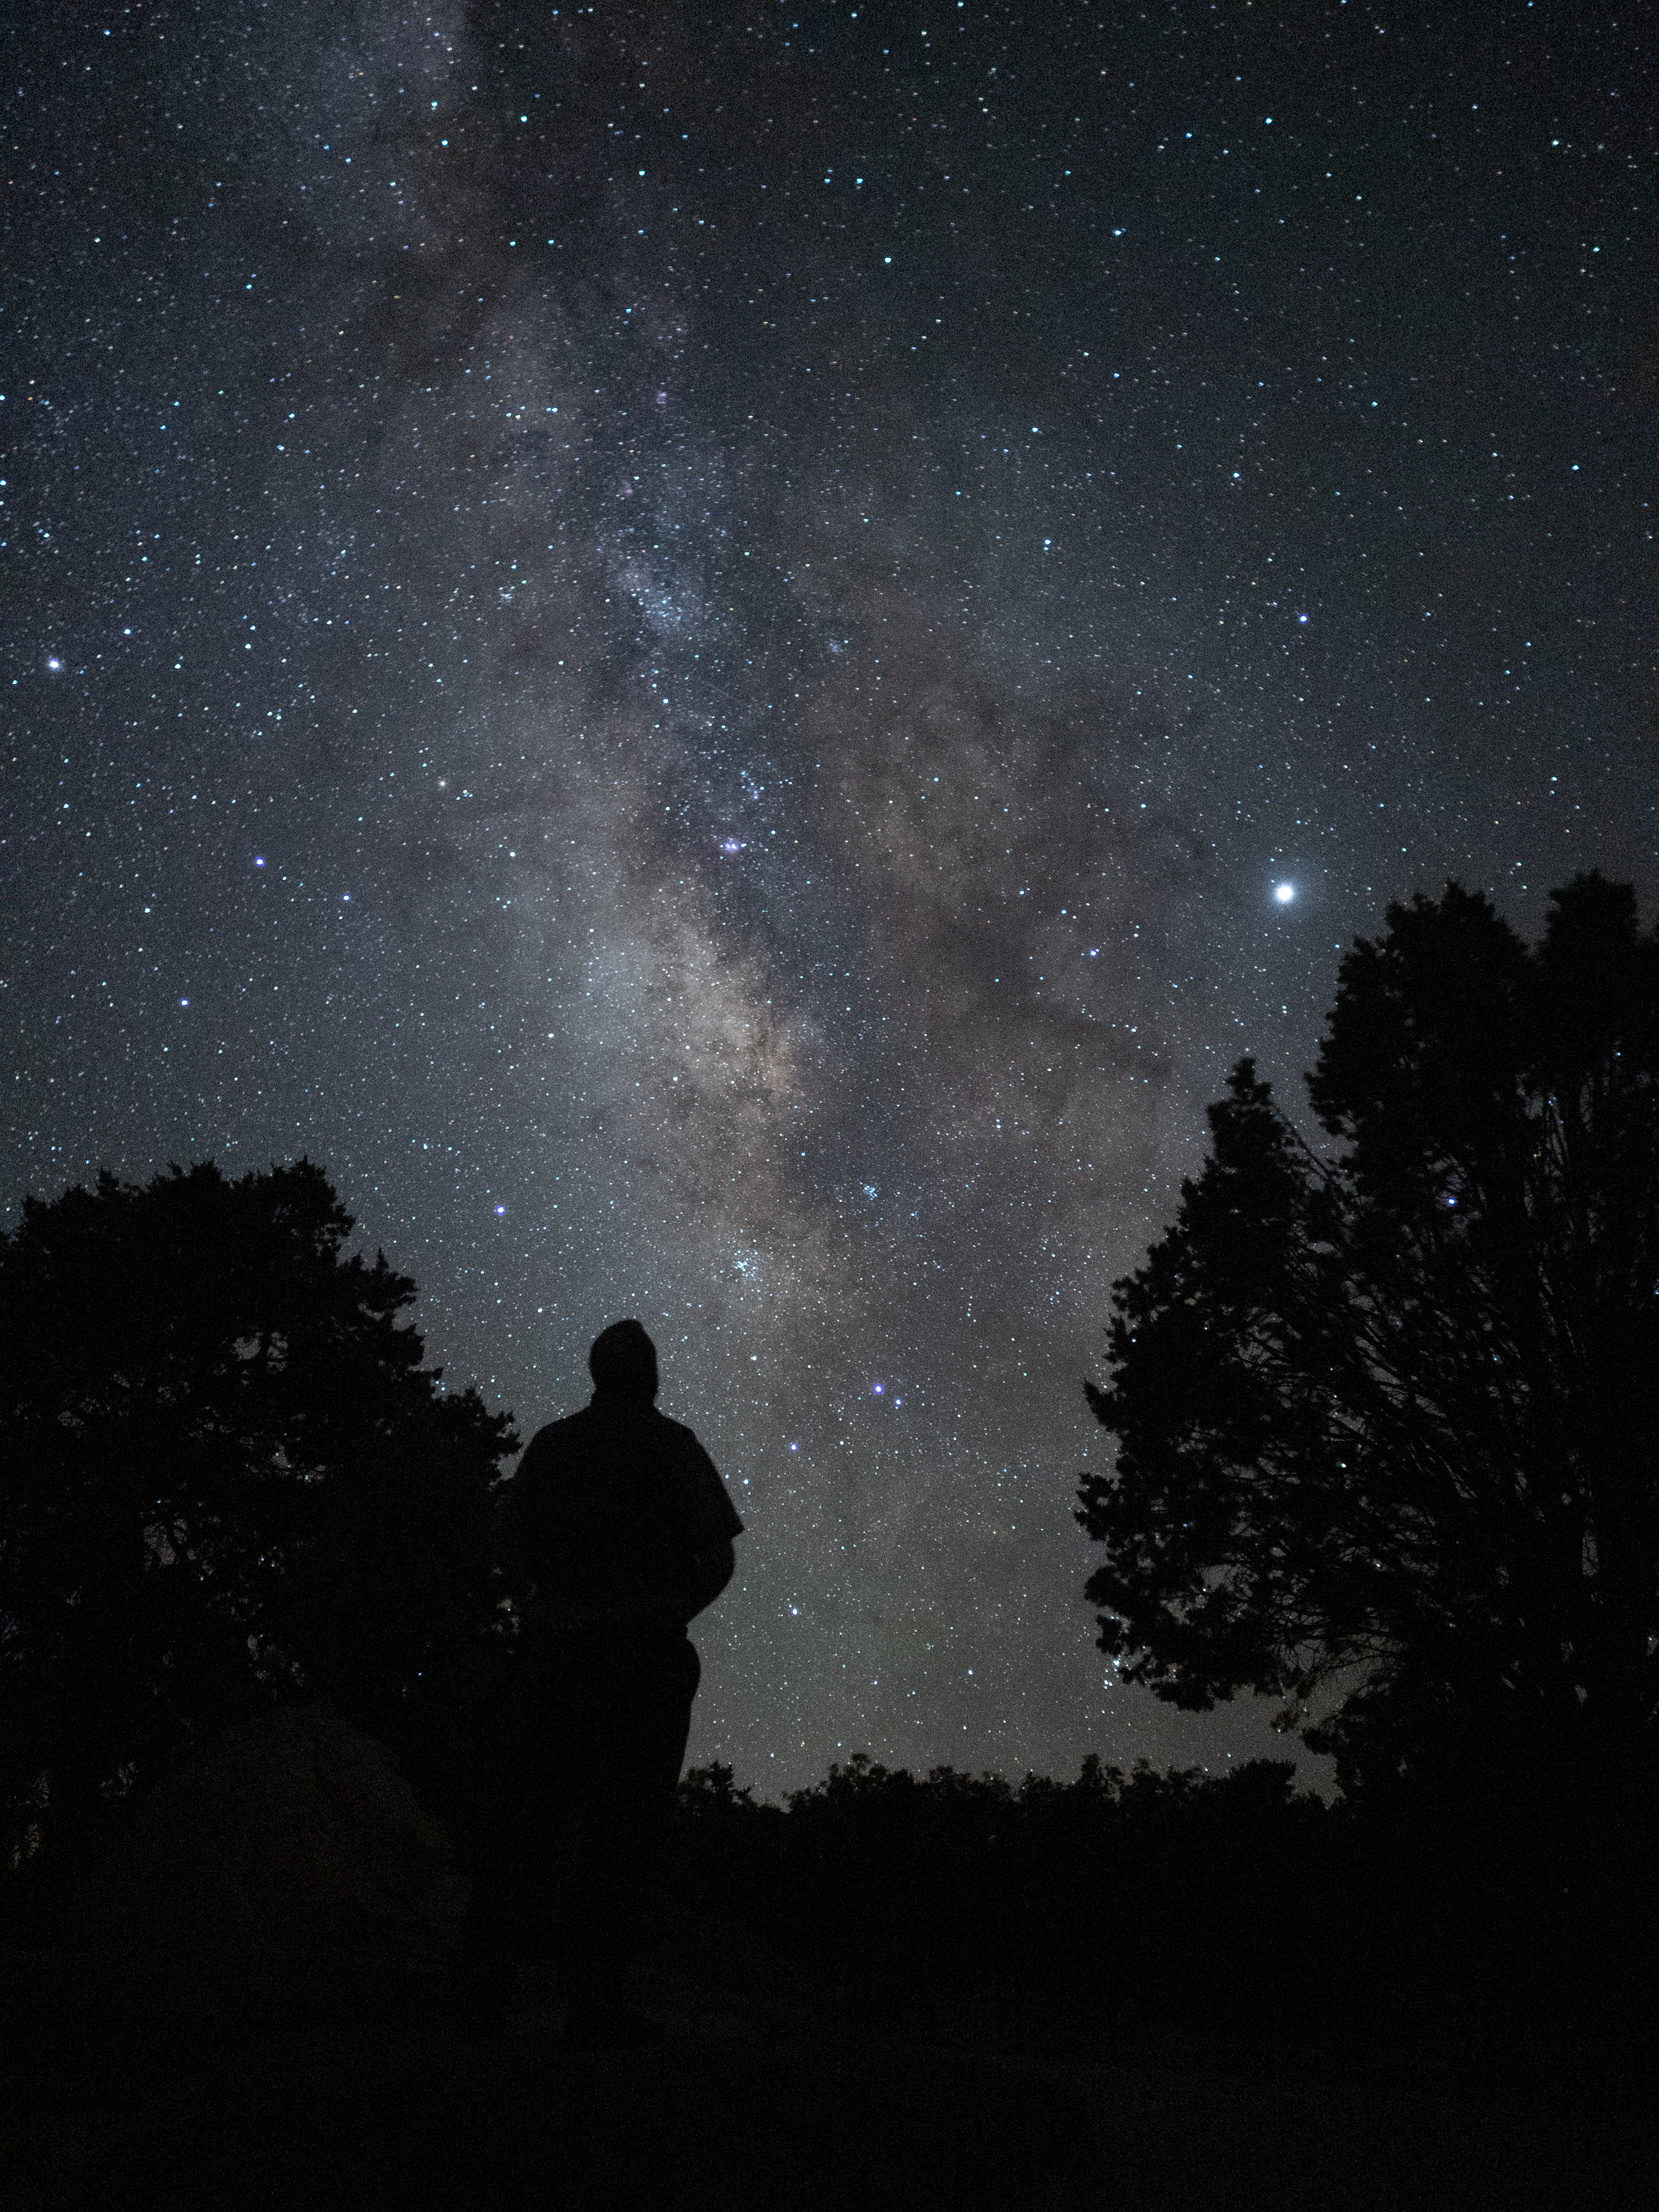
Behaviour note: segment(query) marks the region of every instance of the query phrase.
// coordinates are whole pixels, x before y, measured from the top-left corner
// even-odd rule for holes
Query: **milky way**
[[[1396,898],[1459,876],[1534,933],[1548,890],[1591,864],[1658,889],[1638,608],[1641,302],[1651,297],[1650,103],[1633,34],[1565,9],[1492,4],[1468,38],[1353,5],[1309,5],[1276,27],[1236,9],[726,9],[214,5],[72,10],[14,37],[7,343],[11,1097],[4,1195],[211,1156],[233,1172],[305,1153],[326,1167],[369,1244],[416,1277],[430,1354],[532,1428],[585,1398],[584,1351],[602,1323],[637,1314],[662,1347],[665,1407],[698,1429],[747,1522],[735,1584],[697,1631],[705,1673],[690,1753],[775,1791],[862,1747],[889,1760],[1071,1773],[1084,1753],[1215,1764],[1279,1747],[1255,1706],[1190,1718],[1112,1684],[1080,1594],[1091,1550],[1070,1517],[1110,1286],[1170,1215],[1230,1062],[1249,1050],[1293,1103],[1346,945]]]

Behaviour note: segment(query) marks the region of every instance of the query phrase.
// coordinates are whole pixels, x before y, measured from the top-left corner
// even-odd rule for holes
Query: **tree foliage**
[[[1528,948],[1481,897],[1458,888],[1389,908],[1387,936],[1351,950],[1307,1092],[1329,1146],[1316,1153],[1282,1114],[1246,1059],[1209,1115],[1214,1149],[1142,1267],[1115,1286],[1108,1381],[1085,1389],[1117,1448],[1112,1471],[1083,1480],[1079,1519],[1106,1554],[1085,1589],[1101,1610],[1100,1644],[1130,1679],[1194,1710],[1246,1687],[1305,1699],[1322,1682],[1338,1702],[1306,1740],[1336,1754],[1346,1788],[1375,1791],[1414,1773],[1528,1765],[1564,1791],[1591,1774],[1653,1777],[1659,1680],[1659,941],[1639,932],[1633,891],[1590,874],[1555,894],[1543,942]]]
[[[420,1681],[487,1625],[495,1607],[487,1547],[489,1487],[513,1438],[509,1417],[489,1414],[474,1391],[446,1395],[413,1328],[399,1322],[416,1295],[410,1279],[343,1249],[353,1225],[319,1169],[305,1161],[229,1182],[210,1163],[135,1187],[106,1175],[50,1202],[27,1200],[19,1227],[0,1243],[0,1382],[7,1445],[0,1480],[0,1781],[13,1841],[95,1833],[105,1811],[248,1713],[283,1696],[328,1697],[370,1728],[384,1727]]]

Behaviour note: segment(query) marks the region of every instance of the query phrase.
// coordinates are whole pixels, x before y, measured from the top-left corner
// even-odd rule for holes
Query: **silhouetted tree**
[[[416,1297],[411,1280],[342,1249],[353,1224],[320,1170],[306,1161],[229,1182],[210,1163],[133,1187],[106,1175],[49,1203],[26,1200],[21,1225],[0,1242],[0,1782],[11,1848],[95,1837],[109,1808],[247,1712],[283,1696],[330,1696],[360,1723],[394,1733],[398,1710],[491,1620],[495,1601],[488,1556],[488,1496],[498,1461],[514,1443],[509,1416],[489,1414],[475,1392],[446,1395],[402,1315]]]
[[[1543,942],[1528,948],[1481,897],[1459,889],[1389,908],[1387,936],[1349,952],[1308,1095],[1332,1148],[1317,1156],[1277,1109],[1247,1059],[1210,1115],[1214,1152],[1140,1269],[1115,1285],[1107,1383],[1085,1389],[1118,1448],[1112,1471],[1083,1480],[1078,1518],[1106,1553],[1085,1587],[1123,1676],[1192,1710],[1247,1687],[1304,1700],[1324,1683],[1336,1706],[1305,1738],[1335,1754],[1345,1789],[1376,1806],[1413,1783],[1505,1806],[1530,1789],[1534,1813],[1589,1796],[1632,1829],[1652,1802],[1659,1674],[1659,942],[1639,933],[1633,890],[1590,874],[1555,894]]]

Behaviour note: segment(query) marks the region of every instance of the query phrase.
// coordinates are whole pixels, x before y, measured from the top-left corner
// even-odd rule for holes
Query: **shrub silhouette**
[[[417,1961],[441,1956],[460,1914],[464,1889],[446,1832],[421,1809],[387,1748],[361,1734],[328,1703],[279,1708],[228,1729],[204,1756],[166,1776],[147,1796],[107,1865],[78,1901],[80,1928],[121,1942],[175,1953],[226,1946],[364,1950]]]
[[[921,1778],[857,1755],[781,1808],[759,1804],[720,1765],[691,1771],[682,1783],[676,1911],[706,1911],[827,1972],[855,2003],[879,2011],[926,2002],[960,2011],[1005,2004],[1099,2031],[1103,1992],[1122,2001],[1125,2039],[1203,2022],[1211,2033],[1269,2025],[1285,2033],[1322,2014],[1338,1933],[1352,1934],[1355,1838],[1340,1814],[1294,1787],[1291,1762],[1253,1762],[1222,1777],[1109,1767],[1091,1755],[1071,1784],[1028,1775],[1021,1784],[942,1766]],[[1358,1990],[1330,1991],[1339,2011]]]

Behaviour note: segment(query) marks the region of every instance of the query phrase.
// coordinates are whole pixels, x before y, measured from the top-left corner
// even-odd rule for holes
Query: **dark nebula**
[[[586,1396],[585,1347],[605,1321],[637,1314],[662,1346],[665,1406],[704,1437],[745,1517],[738,1581],[699,1633],[706,1668],[690,1751],[773,1791],[847,1756],[1071,1773],[1083,1753],[1217,1764],[1275,1744],[1255,1709],[1191,1718],[1112,1686],[1081,1593],[1091,1551],[1071,1517],[1109,1287],[1170,1216],[1230,1063],[1246,1050],[1295,1098],[1346,945],[1397,898],[1461,878],[1534,934],[1549,889],[1594,865],[1656,894],[1641,435],[1654,398],[1652,84],[1639,28],[1576,7],[1158,7],[319,5],[112,4],[28,9],[9,32],[4,587],[9,650],[6,1200],[210,1156],[232,1172],[307,1153],[331,1174],[368,1243],[417,1278],[430,1353],[532,1429]]]

